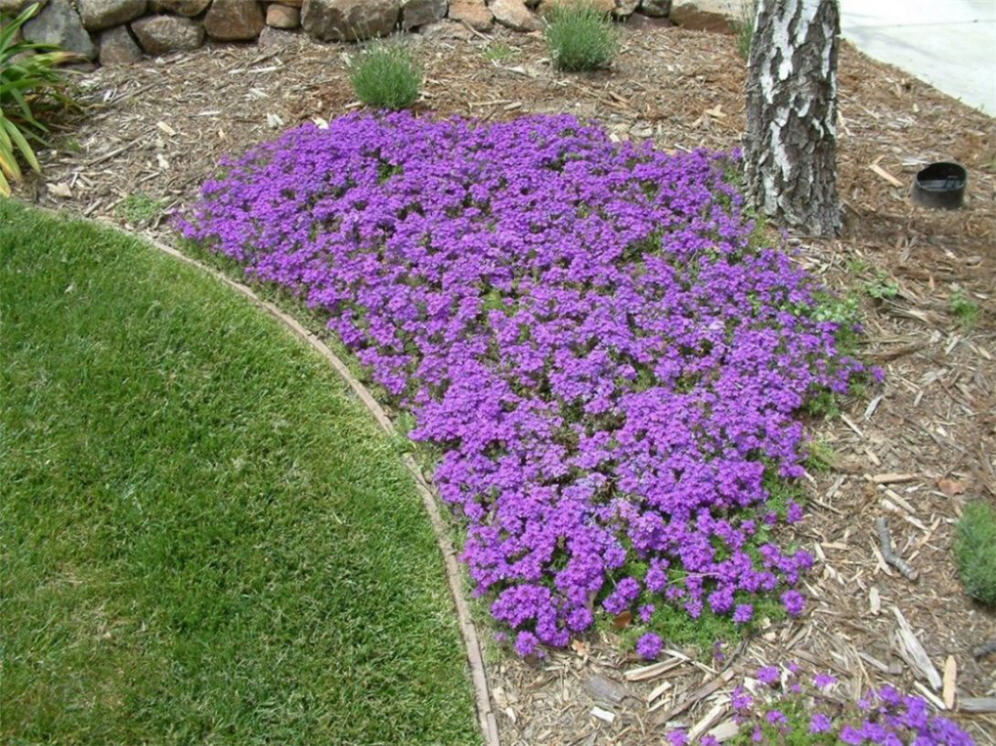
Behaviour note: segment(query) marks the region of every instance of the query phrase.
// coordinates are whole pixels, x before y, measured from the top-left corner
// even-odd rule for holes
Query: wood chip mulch
[[[729,727],[729,691],[757,666],[794,660],[809,672],[831,672],[841,680],[836,696],[855,701],[865,689],[887,683],[925,698],[984,744],[996,744],[996,713],[984,711],[996,695],[996,654],[981,647],[996,638],[996,614],[970,602],[960,585],[952,557],[953,528],[967,500],[996,498],[996,122],[895,69],[871,60],[845,43],[840,60],[839,182],[847,226],[840,240],[791,240],[804,264],[840,293],[856,293],[866,319],[865,356],[887,370],[884,384],[847,403],[841,418],[809,423],[829,465],[808,478],[809,516],[792,534],[819,560],[805,582],[810,604],[803,618],[769,626],[719,660],[712,652],[670,649],[661,662],[649,667],[615,647],[611,635],[591,636],[538,662],[493,655],[488,674],[503,745],[659,744],[666,729],[682,725],[700,733]],[[88,112],[54,138],[55,150],[40,153],[44,176],[21,184],[18,197],[125,225],[122,208],[133,194],[160,201],[166,210],[191,202],[223,153],[235,154],[304,120],[332,118],[355,108],[345,66],[357,47],[315,43],[300,34],[267,33],[261,46],[215,46],[127,68],[104,68],[79,76]],[[486,35],[446,22],[410,39],[427,71],[421,111],[501,120],[531,112],[568,112],[597,119],[620,138],[653,139],[662,149],[734,148],[744,130],[744,64],[731,37],[644,23],[625,26],[621,51],[610,71],[569,76],[552,70],[542,38],[497,30]],[[965,208],[952,213],[914,206],[908,197],[915,172],[927,162],[955,159],[970,172]],[[132,227],[171,243],[170,227],[160,217]],[[953,297],[974,303],[980,314],[970,326],[951,311]],[[886,518],[886,553],[876,522]],[[889,553],[905,562],[910,573],[890,561]]]

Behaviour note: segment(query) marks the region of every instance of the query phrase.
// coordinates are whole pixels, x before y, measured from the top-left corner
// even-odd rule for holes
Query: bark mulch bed
[[[955,719],[982,744],[996,744],[996,713],[965,713],[973,699],[996,696],[996,655],[975,657],[973,648],[996,637],[996,614],[970,602],[958,581],[951,550],[954,525],[967,499],[996,500],[996,135],[996,122],[889,66],[872,61],[845,43],[840,58],[839,186],[845,209],[845,231],[839,240],[795,240],[802,261],[840,293],[858,297],[866,320],[866,356],[888,372],[884,384],[845,404],[841,417],[809,423],[829,465],[808,479],[809,513],[795,534],[819,559],[805,583],[811,603],[803,618],[774,624],[716,660],[710,651],[672,650],[653,668],[614,648],[611,635],[593,635],[537,663],[493,655],[487,672],[503,744],[658,744],[667,725],[711,727],[728,719],[728,692],[745,671],[791,659],[809,671],[832,671],[842,682],[838,696],[857,699],[861,690],[886,683],[926,698]],[[222,154],[238,152],[306,119],[330,118],[356,108],[344,67],[356,46],[318,44],[300,35],[266,32],[261,46],[218,46],[122,69],[103,68],[80,77],[88,112],[54,139],[58,150],[41,153],[44,177],[20,185],[20,196],[51,206],[131,225],[169,243],[173,238],[161,211],[192,201]],[[421,111],[502,120],[528,112],[568,112],[597,119],[620,138],[653,139],[662,149],[733,148],[744,130],[744,67],[732,37],[682,30],[644,20],[624,26],[622,49],[610,72],[565,75],[551,69],[542,38],[497,30],[487,36],[446,22],[410,39],[427,70]],[[949,214],[913,206],[909,186],[922,163],[956,159],[970,171],[966,208]],[[884,560],[875,523],[886,517],[896,553],[915,571],[915,581]],[[909,650],[914,636],[945,681],[936,689]],[[955,296],[971,300],[982,312],[969,326],[951,311]],[[130,206],[150,201],[161,209],[148,221]]]

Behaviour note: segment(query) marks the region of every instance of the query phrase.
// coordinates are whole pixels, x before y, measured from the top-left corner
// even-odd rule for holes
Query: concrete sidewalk
[[[896,66],[942,91],[992,116],[996,116],[996,0],[840,0],[842,35],[871,57]]]

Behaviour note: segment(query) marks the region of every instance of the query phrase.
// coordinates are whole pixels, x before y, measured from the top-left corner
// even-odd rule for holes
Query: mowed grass
[[[478,742],[471,691],[440,558],[417,495],[393,448],[322,360],[249,303],[208,277],[121,234],[0,201],[2,329],[2,686],[0,740],[9,744],[470,744]]]

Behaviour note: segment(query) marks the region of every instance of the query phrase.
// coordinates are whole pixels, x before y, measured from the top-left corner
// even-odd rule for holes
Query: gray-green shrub
[[[966,504],[962,518],[957,525],[957,535],[954,548],[959,574],[968,594],[974,598],[988,605],[996,605],[996,509],[984,501],[976,501]]]
[[[350,80],[356,95],[363,103],[375,108],[396,110],[410,107],[418,97],[423,78],[422,69],[413,59],[407,48],[400,43],[378,43],[364,51],[350,66]]]
[[[560,70],[573,71],[592,70],[608,66],[619,47],[617,34],[606,14],[584,2],[555,5],[546,15],[545,35],[553,62]]]

